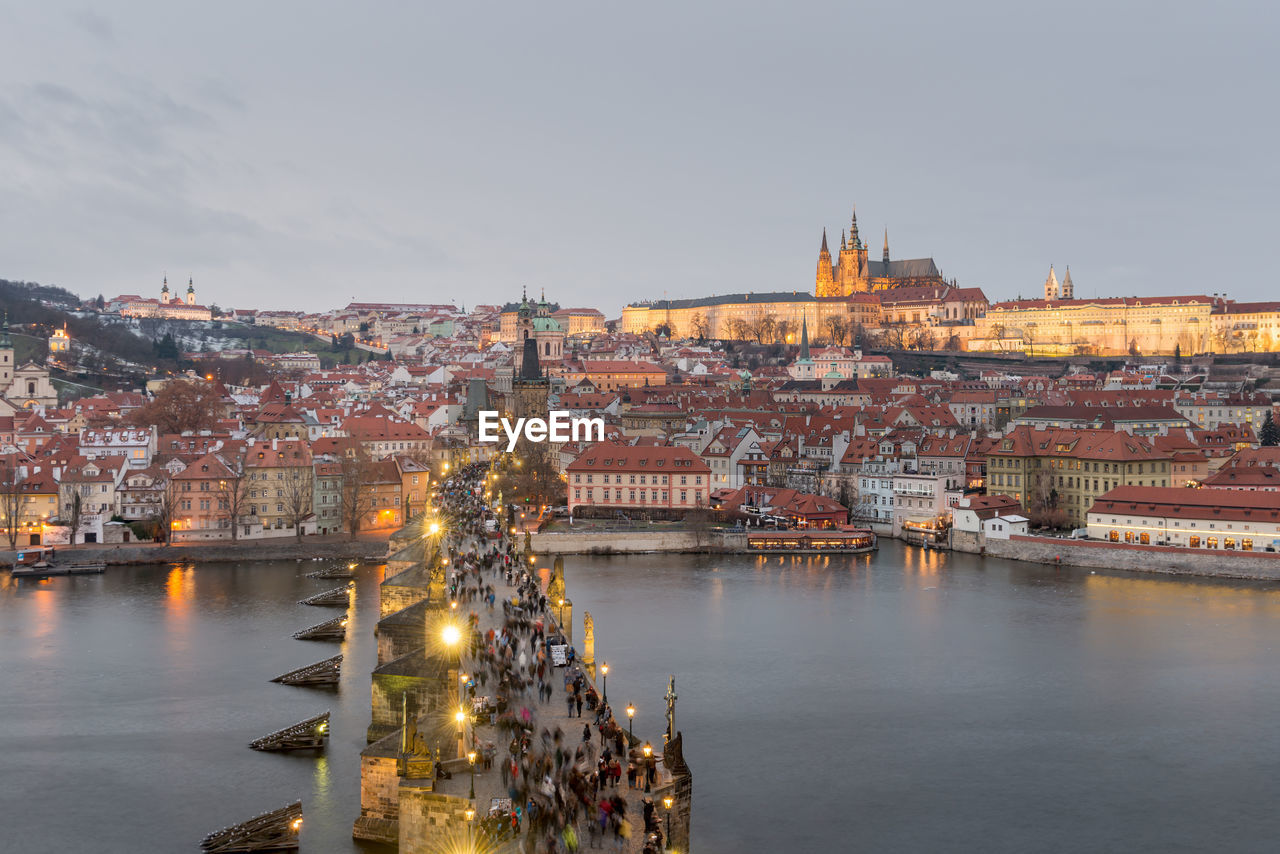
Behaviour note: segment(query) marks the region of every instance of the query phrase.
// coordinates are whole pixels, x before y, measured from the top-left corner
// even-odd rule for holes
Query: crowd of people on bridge
[[[464,520],[447,534],[451,603],[480,606],[466,615],[469,696],[492,689],[495,698],[474,718],[492,725],[506,744],[505,754],[496,760],[511,806],[502,813],[481,817],[481,826],[495,837],[520,836],[525,851],[550,854],[605,847],[633,850],[634,821],[625,796],[617,791],[625,769],[628,788],[654,783],[656,760],[637,751],[628,732],[618,724],[608,703],[599,696],[551,615],[548,598],[537,576],[530,571],[507,530],[484,522],[493,517],[483,498],[485,466],[479,463],[463,469],[442,484],[441,503],[450,517]],[[643,850],[662,851],[662,828],[650,797],[642,800]],[[580,738],[553,722],[540,724],[539,717],[554,718],[556,692],[563,693],[568,718],[584,719],[583,709],[590,713],[591,723],[583,723]],[[472,728],[471,748],[485,755],[487,765],[492,754]],[[564,667],[554,666],[551,649],[565,646]],[[501,599],[500,619],[495,604]]]

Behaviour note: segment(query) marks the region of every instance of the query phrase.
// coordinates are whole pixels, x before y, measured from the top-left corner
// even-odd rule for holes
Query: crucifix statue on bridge
[[[666,711],[666,720],[667,724],[666,731],[664,735],[664,745],[671,740],[674,734],[674,723],[675,705],[677,698],[675,691],[674,674],[670,677],[668,690],[665,696],[667,708]]]

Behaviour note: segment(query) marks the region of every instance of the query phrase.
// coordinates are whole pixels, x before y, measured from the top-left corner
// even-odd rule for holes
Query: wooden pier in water
[[[350,579],[354,577],[353,569],[358,565],[353,563],[340,566],[329,567],[309,573],[308,572],[306,577],[316,579]]]
[[[330,711],[313,717],[267,735],[250,743],[249,747],[255,750],[266,751],[321,750],[326,747],[329,733],[329,725]]]
[[[302,824],[302,805],[300,800],[286,806],[207,835],[201,842],[201,850],[210,854],[231,854],[235,852],[255,852],[296,851],[299,847],[299,834]]]
[[[320,623],[294,633],[293,638],[301,640],[342,641],[346,636],[346,627],[348,619],[346,616],[340,616]]]
[[[326,607],[347,607],[350,603],[352,584],[330,589],[299,601],[299,604]]]
[[[297,686],[336,687],[339,681],[343,656],[339,654],[330,658],[284,674],[273,679],[272,682]]]

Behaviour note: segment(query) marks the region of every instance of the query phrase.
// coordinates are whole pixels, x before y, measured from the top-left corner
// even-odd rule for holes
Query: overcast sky
[[[822,226],[836,242],[854,204],[874,259],[887,225],[893,257],[933,256],[946,276],[983,287],[991,300],[1038,293],[1051,264],[1070,267],[1078,295],[1226,293],[1241,300],[1277,298],[1273,262],[1277,215],[1277,14],[1269,3],[1042,3],[939,0],[933,3],[431,3],[270,2],[66,4],[48,1],[0,6],[0,277],[60,284],[84,295],[157,292],[164,272],[172,283],[194,275],[201,301],[227,307],[326,309],[359,300],[497,302],[518,297],[522,284],[566,305],[595,305],[614,317],[626,301],[756,290],[811,290]]]

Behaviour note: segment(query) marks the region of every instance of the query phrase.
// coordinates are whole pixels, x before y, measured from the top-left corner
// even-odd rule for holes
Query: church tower
[[[815,289],[815,295],[819,297],[840,296],[835,286],[834,272],[831,254],[828,248],[826,231],[824,227],[822,241],[817,266]]]
[[[837,281],[840,294],[845,296],[869,290],[867,279],[867,248],[859,236],[855,208],[853,212],[847,244],[842,243],[838,264]]]
[[[10,335],[6,309],[0,317],[0,394],[5,394],[13,383],[14,357],[14,350]]]
[[[196,305],[195,290],[193,284],[193,279],[189,277],[189,285],[186,294],[186,305]]]
[[[519,365],[512,382],[513,404],[511,408],[515,417],[547,417],[550,382],[540,368],[537,340],[532,336],[523,338]]]
[[[161,304],[168,304],[171,299],[169,287],[167,283],[167,274],[164,279],[160,299]]]
[[[1060,298],[1060,286],[1056,274],[1052,265],[1044,287],[1045,300],[1056,300]]]
[[[1061,299],[1066,300],[1074,300],[1074,288],[1070,273],[1069,266],[1066,269],[1064,277],[1061,283]]]

